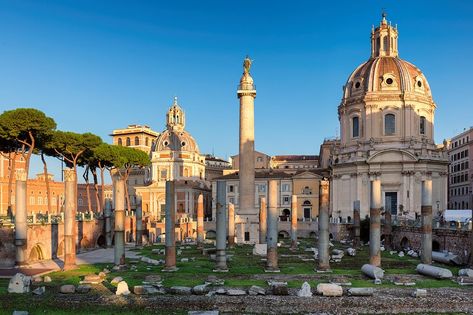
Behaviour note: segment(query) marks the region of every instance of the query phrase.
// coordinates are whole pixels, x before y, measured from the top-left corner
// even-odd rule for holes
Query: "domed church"
[[[166,129],[160,133],[152,146],[150,155],[151,165],[147,171],[146,186],[135,187],[136,193],[142,197],[143,211],[158,221],[165,216],[165,181],[174,180],[176,189],[176,209],[178,218],[196,218],[197,198],[201,192],[204,196],[205,208],[210,210],[210,184],[205,179],[205,156],[201,155],[197,144],[193,137],[185,129],[185,112],[178,104],[176,96],[166,115]]]
[[[432,178],[433,213],[446,208],[447,198],[447,149],[434,143],[434,116],[436,107],[428,81],[420,69],[399,57],[398,48],[398,29],[388,22],[384,13],[380,25],[371,31],[371,57],[354,70],[343,87],[343,96],[338,109],[341,136],[340,143],[333,149],[331,161],[332,172],[331,207],[333,217],[352,218],[354,201],[360,200],[362,218],[369,214],[370,202],[370,180],[380,179],[384,209],[395,215],[413,218],[421,211],[421,182],[428,178]]]

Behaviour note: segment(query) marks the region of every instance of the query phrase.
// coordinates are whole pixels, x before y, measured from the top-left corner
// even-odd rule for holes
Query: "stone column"
[[[244,67],[244,72],[242,76],[238,87],[237,94],[240,101],[240,115],[239,138],[239,207],[238,214],[242,217],[243,221],[250,222],[256,221],[258,213],[255,207],[255,168],[254,145],[254,100],[256,96],[256,90],[251,76],[249,72],[249,67]],[[257,240],[257,235],[251,235],[253,230],[250,226],[245,229],[250,232],[250,240]],[[246,57],[244,64],[251,64],[251,60]]]
[[[234,205],[233,203],[229,203],[228,206],[228,245],[229,247],[233,247],[235,243],[235,216]]]
[[[112,247],[112,237],[111,218],[111,201],[108,197],[107,199],[106,197],[105,202],[104,216],[105,222],[105,231],[106,245],[107,249]]]
[[[322,272],[326,272],[330,271],[329,257],[329,190],[329,180],[320,180],[319,206],[319,211],[318,226],[319,230],[318,249],[318,264],[317,271]]]
[[[384,244],[385,248],[389,250],[392,249],[392,218],[391,209],[389,208],[387,209],[385,209],[385,213],[384,215],[385,219],[384,234],[385,235]]]
[[[421,259],[422,263],[427,264],[432,264],[432,181],[430,178],[422,181],[422,203],[421,207],[422,223],[422,246]]]
[[[165,198],[165,268],[162,270],[165,271],[172,272],[178,270],[176,266],[176,256],[175,233],[176,214],[175,193],[175,185],[174,181],[166,181]]]
[[[355,200],[353,204],[354,209],[353,214],[354,221],[353,228],[354,232],[353,245],[354,248],[358,248],[360,245],[360,200]]]
[[[216,235],[216,268],[213,270],[216,272],[227,272],[228,270],[226,260],[226,231],[227,233],[226,224],[226,182],[218,179],[217,184],[217,190],[216,213]]]
[[[204,204],[203,195],[201,192],[198,197],[197,210],[197,245],[200,249],[201,248],[203,247],[204,239]]]
[[[137,205],[135,214],[136,218],[136,246],[142,246],[143,244],[142,240],[143,232],[143,225],[142,204],[142,200],[141,196],[136,196],[136,203]]]
[[[24,170],[17,170],[16,176],[15,199],[15,235],[16,257],[16,265],[21,266],[27,264],[26,258],[27,256],[26,249],[27,251],[27,210],[26,203],[27,205],[26,187],[27,189],[26,173]]]
[[[68,270],[76,268],[76,210],[77,200],[76,195],[77,181],[75,171],[71,169],[64,170],[65,188],[65,196],[64,219],[64,265],[63,269]]]
[[[260,200],[259,221],[259,243],[262,244],[266,244],[267,228],[267,213],[266,198],[261,196]]]
[[[298,204],[296,195],[292,195],[292,200],[291,205],[292,203],[291,212],[291,249],[295,250],[296,248],[297,250],[297,231],[298,223],[297,204]]]
[[[115,207],[114,214],[115,221],[114,222],[114,238],[115,242],[114,249],[114,262],[116,266],[121,266],[125,265],[125,237],[124,233],[125,227],[125,183],[122,177],[118,173],[114,175],[113,185],[114,192],[113,190],[114,206]]]
[[[277,247],[278,239],[278,211],[277,207],[278,203],[278,180],[269,180],[268,187],[268,204],[267,227],[267,262],[265,270],[267,272],[279,272],[278,263]]]
[[[370,214],[370,242],[369,246],[370,258],[370,264],[379,267],[381,264],[380,237],[380,228],[381,224],[380,219],[381,197],[381,183],[379,179],[375,179],[371,181]]]

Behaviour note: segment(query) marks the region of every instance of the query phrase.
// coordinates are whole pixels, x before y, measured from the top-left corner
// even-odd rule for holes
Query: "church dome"
[[[356,68],[349,77],[344,87],[343,98],[358,97],[373,92],[377,92],[389,94],[400,94],[412,93],[432,99],[430,87],[422,71],[414,65],[398,57],[398,34],[397,27],[393,27],[387,23],[385,15],[384,15],[379,27],[371,31],[371,58]]]
[[[183,151],[199,153],[199,149],[197,144],[193,137],[185,130],[177,131],[179,130],[170,130],[168,129],[161,133],[157,139],[154,151],[156,152],[169,150],[174,151]]]

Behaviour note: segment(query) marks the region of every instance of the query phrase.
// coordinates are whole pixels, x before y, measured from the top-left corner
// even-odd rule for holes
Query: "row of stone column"
[[[370,264],[378,267],[381,266],[381,250],[380,246],[381,226],[381,209],[382,205],[381,196],[381,183],[379,179],[375,179],[371,181],[370,192],[370,240],[369,244]],[[422,223],[421,261],[425,264],[432,264],[432,179],[427,179],[422,182],[422,199],[421,209]],[[385,216],[386,226],[385,224],[386,233],[385,246],[391,246],[391,213],[386,209]],[[355,246],[359,245],[359,201],[354,205],[355,233]]]

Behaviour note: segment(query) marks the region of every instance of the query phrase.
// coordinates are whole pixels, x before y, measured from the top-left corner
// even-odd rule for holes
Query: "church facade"
[[[343,98],[338,108],[341,136],[340,142],[332,149],[330,165],[332,173],[331,180],[331,201],[333,217],[352,218],[354,201],[360,200],[362,217],[369,214],[370,202],[370,181],[376,179],[381,181],[382,198],[384,209],[395,215],[413,218],[421,211],[421,182],[428,178],[432,178],[433,206],[434,216],[437,211],[446,209],[447,201],[447,152],[445,147],[434,144],[434,117],[436,107],[428,81],[418,67],[398,57],[398,29],[389,24],[384,14],[379,26],[371,30],[371,55],[369,59],[354,70],[343,88]]]

